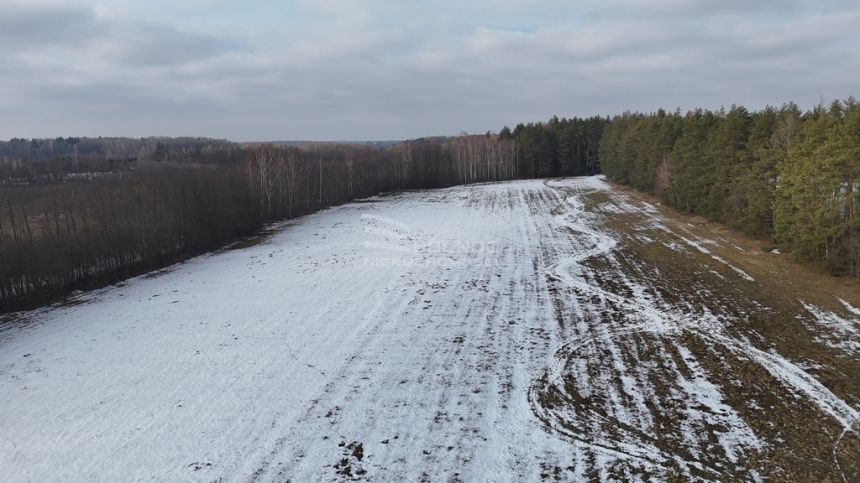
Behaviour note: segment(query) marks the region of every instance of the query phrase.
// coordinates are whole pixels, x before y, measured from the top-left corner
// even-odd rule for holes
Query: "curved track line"
[[[676,454],[643,444],[631,444],[648,453],[660,455],[660,459],[651,456],[634,454],[613,448],[608,444],[595,443],[554,423],[555,415],[542,406],[539,399],[540,392],[554,385],[560,392],[564,386],[564,372],[577,351],[603,337],[615,338],[625,335],[644,333],[674,336],[687,331],[755,361],[786,387],[809,398],[819,409],[837,421],[844,429],[832,449],[836,459],[836,449],[848,432],[858,432],[854,427],[860,420],[860,412],[837,396],[812,376],[786,359],[774,353],[762,351],[748,343],[726,335],[719,318],[706,309],[704,314],[694,319],[660,310],[649,296],[645,298],[645,304],[589,284],[570,274],[573,268],[585,268],[582,263],[587,259],[610,253],[618,243],[615,239],[582,223],[569,223],[568,218],[585,219],[584,203],[580,200],[582,189],[575,194],[553,185],[548,180],[543,183],[547,188],[560,192],[564,198],[551,212],[563,228],[589,237],[591,248],[574,254],[568,258],[550,266],[545,271],[547,276],[571,287],[616,303],[622,308],[632,311],[645,318],[644,322],[630,326],[604,330],[585,338],[562,344],[556,351],[552,362],[542,376],[536,379],[528,391],[529,404],[534,414],[546,429],[595,448],[643,460],[666,469],[666,462],[672,461],[688,468],[692,467],[723,476],[725,472],[699,461],[690,461]],[[598,414],[591,414],[603,420],[608,419]]]

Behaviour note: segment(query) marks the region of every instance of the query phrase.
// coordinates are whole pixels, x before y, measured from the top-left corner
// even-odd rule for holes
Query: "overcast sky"
[[[398,139],[430,135],[497,130],[506,124],[564,116],[618,113],[622,111],[727,106],[737,102],[752,108],[794,100],[804,108],[825,100],[860,94],[860,2],[836,0],[609,0],[445,0],[423,1],[368,0],[230,1],[224,0],[0,1],[0,137],[199,135],[244,141],[298,139],[329,140]]]

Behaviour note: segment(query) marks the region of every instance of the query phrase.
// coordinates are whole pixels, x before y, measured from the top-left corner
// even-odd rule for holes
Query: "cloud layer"
[[[541,120],[553,115],[609,114],[627,110],[743,104],[753,107],[793,100],[807,106],[824,99],[852,96],[860,82],[860,7],[855,2],[790,0],[737,1],[625,0],[571,2],[556,0],[518,2],[511,0],[397,2],[393,0],[319,0],[239,2],[220,0],[143,1],[62,3],[0,0],[0,138],[69,135],[202,135],[244,140],[279,139],[391,139],[465,131],[480,132],[525,120]]]

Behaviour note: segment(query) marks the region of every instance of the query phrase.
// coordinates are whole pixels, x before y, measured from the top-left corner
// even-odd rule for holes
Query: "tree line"
[[[588,175],[600,173],[598,150],[601,138],[608,119],[595,116],[587,118],[563,118],[553,117],[548,122],[519,124],[512,130],[505,126],[500,132],[500,138],[514,140],[518,147],[518,172],[521,177],[531,178]]]
[[[552,118],[548,122],[522,124],[493,133],[415,140],[389,145],[304,144],[300,147],[268,144],[242,146],[224,141],[189,138],[103,139],[101,145],[91,139],[15,140],[0,144],[0,182],[26,175],[24,183],[0,183],[0,312],[35,306],[73,290],[104,285],[220,247],[237,238],[253,234],[267,222],[300,216],[334,205],[388,191],[522,178],[596,174],[602,171],[615,180],[661,196],[668,205],[717,220],[751,235],[772,239],[792,249],[798,258],[815,261],[835,272],[860,276],[860,228],[856,217],[860,202],[860,109],[853,98],[803,112],[794,104],[752,112],[740,106],[718,111],[628,113],[610,118]],[[69,176],[96,167],[104,177]],[[126,164],[110,162],[115,153],[134,159]],[[40,169],[53,175],[33,176]]]
[[[798,259],[816,262],[837,274],[850,274],[860,278],[860,225],[857,218],[860,196],[860,105],[852,98],[804,111],[792,103],[752,112],[741,106],[715,111],[700,109],[687,112],[626,113],[611,119],[600,142],[599,155],[602,169],[611,179],[660,196],[668,205],[721,222],[750,235],[770,239],[790,249]]]
[[[5,187],[0,190],[0,311],[35,306],[72,290],[96,287],[216,248],[233,238],[251,232],[260,225],[254,214],[252,200],[243,179],[230,170],[206,166],[187,167],[173,165],[138,170],[119,176],[84,182]]]
[[[14,138],[9,141],[0,141],[0,184],[19,184],[61,181],[68,178],[93,177],[93,175],[131,169],[156,162],[230,163],[241,151],[241,146],[229,141],[205,138],[166,138],[160,137],[138,138],[106,137],[93,138],[69,137],[59,137],[44,139],[32,139]]]
[[[105,176],[92,179],[69,179],[0,186],[0,312],[37,306],[76,289],[98,287],[217,248],[235,239],[255,233],[267,222],[305,215],[330,206],[392,190],[441,187],[464,183],[510,179],[517,175],[517,151],[514,141],[494,134],[465,136],[439,141],[406,142],[381,149],[363,145],[307,144],[300,148],[267,144],[242,147],[226,144],[214,157],[218,162],[201,162],[196,153],[110,172]]]

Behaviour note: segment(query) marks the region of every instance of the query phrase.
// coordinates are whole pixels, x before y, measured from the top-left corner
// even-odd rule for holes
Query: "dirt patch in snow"
[[[613,476],[632,479],[643,473],[670,478],[679,475],[700,479],[856,480],[860,475],[857,403],[860,399],[860,361],[853,345],[826,344],[829,335],[844,336],[831,326],[810,323],[810,317],[838,321],[843,328],[853,316],[837,296],[857,300],[856,284],[849,280],[836,279],[785,259],[762,261],[762,257],[774,257],[758,243],[727,232],[699,218],[687,217],[648,203],[641,195],[598,188],[572,189],[561,183],[547,185],[562,190],[568,198],[568,209],[553,210],[560,225],[581,224],[569,232],[586,245],[612,247],[590,253],[588,259],[571,252],[572,263],[561,261],[550,269],[550,276],[559,283],[554,293],[561,323],[579,325],[579,335],[557,350],[554,363],[532,386],[530,398],[533,409],[548,430],[592,449],[627,461],[615,465]],[[842,315],[811,313],[805,304],[813,299]]]

